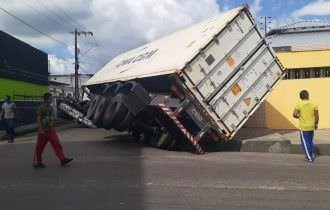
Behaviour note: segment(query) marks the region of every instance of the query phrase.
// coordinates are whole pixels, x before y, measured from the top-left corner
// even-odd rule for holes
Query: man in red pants
[[[42,163],[42,154],[45,147],[49,140],[56,155],[60,161],[62,167],[64,166],[73,160],[73,158],[66,158],[63,152],[63,150],[56,132],[54,129],[53,118],[53,110],[51,106],[52,100],[52,94],[48,93],[43,94],[44,102],[38,109],[37,112],[37,121],[39,129],[38,132],[37,145],[36,143],[33,165],[33,167],[38,168],[43,168],[47,167]]]

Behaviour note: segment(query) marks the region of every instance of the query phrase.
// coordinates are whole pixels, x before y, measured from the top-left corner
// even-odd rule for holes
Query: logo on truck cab
[[[148,59],[152,57],[158,50],[159,49],[154,49],[156,50],[152,50],[138,55],[133,57],[122,60],[119,64],[116,65],[116,68],[126,65],[140,61]]]

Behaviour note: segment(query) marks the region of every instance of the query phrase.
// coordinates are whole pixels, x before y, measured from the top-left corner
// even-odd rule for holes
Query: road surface
[[[67,156],[76,158],[69,167],[61,167],[53,152],[48,144],[44,154],[45,169],[32,169],[32,161],[35,142],[34,134],[27,135],[19,138],[15,144],[0,143],[0,210],[33,209],[93,210],[116,209],[255,209],[329,209],[330,203],[330,156],[321,156],[312,164],[305,162],[302,155],[259,153],[217,152],[200,155],[183,152],[166,151],[155,149],[133,141],[124,135],[120,136],[116,134],[97,129],[75,128],[59,132]]]

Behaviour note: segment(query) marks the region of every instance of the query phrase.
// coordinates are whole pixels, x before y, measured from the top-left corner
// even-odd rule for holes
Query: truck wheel
[[[103,96],[102,95],[97,104],[97,107],[95,109],[93,117],[92,115],[92,120],[93,124],[97,126],[98,127],[102,127],[103,113],[104,115],[105,110],[107,107],[109,103],[109,98]]]
[[[109,130],[110,129],[117,123],[119,123],[124,119],[128,112],[128,110],[123,103],[119,100],[118,101],[118,97],[114,97],[110,102],[104,114],[102,123],[104,128]]]
[[[176,140],[173,138],[171,138],[171,140],[166,148],[168,150],[173,150],[176,144]]]
[[[106,96],[113,97],[116,95],[119,89],[122,85],[120,82],[116,82],[116,83],[110,85],[110,84],[107,85],[102,94]]]
[[[90,103],[86,116],[89,119],[91,119],[93,116],[96,108],[101,97],[100,95],[95,95],[97,96],[94,96]]]
[[[169,147],[172,145],[173,139],[169,133],[168,132],[164,132],[160,137],[158,140],[157,147],[159,148],[166,149],[170,149]]]
[[[125,117],[121,123],[117,124],[115,124],[113,128],[116,129],[116,130],[121,132],[127,130],[132,122],[133,120],[133,115],[129,112],[128,111]]]

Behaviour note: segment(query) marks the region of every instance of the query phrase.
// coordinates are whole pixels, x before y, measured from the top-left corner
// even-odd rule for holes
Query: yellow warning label
[[[236,96],[241,92],[241,88],[237,83],[232,87],[231,92]]]
[[[251,102],[251,98],[248,98],[244,99],[244,101],[245,102],[247,106],[249,106]]]
[[[230,56],[229,56],[226,61],[229,66],[231,67],[235,64],[234,59]]]

